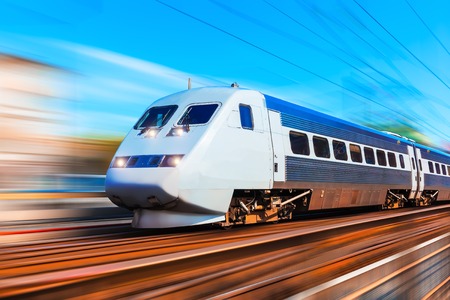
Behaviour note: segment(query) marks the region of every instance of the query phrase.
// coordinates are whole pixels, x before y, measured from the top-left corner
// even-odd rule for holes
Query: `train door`
[[[273,160],[274,164],[273,171],[273,181],[284,182],[285,180],[285,157],[283,143],[282,128],[280,114],[281,113],[269,110],[268,109],[271,136],[273,153]]]
[[[418,179],[417,181],[418,185],[416,197],[416,199],[420,198],[422,193],[424,189],[424,172],[422,166],[422,161],[421,152],[419,148],[414,147],[415,149],[417,165],[417,169]]]
[[[420,197],[423,191],[424,187],[424,174],[422,166],[422,159],[421,154],[419,149],[413,145],[408,147],[408,152],[411,162],[411,179],[412,185],[411,192],[408,198],[411,199],[416,199]]]
[[[410,194],[408,197],[408,199],[415,199],[416,194],[418,186],[417,182],[418,182],[417,174],[417,169],[415,155],[415,147],[411,146],[408,146],[408,154],[410,159],[411,169],[411,181],[412,185]]]

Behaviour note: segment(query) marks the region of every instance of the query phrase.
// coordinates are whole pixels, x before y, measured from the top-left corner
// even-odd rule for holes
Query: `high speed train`
[[[377,206],[387,209],[408,205],[423,206],[450,199],[450,155],[417,143],[412,140],[393,133],[376,131],[248,89],[242,89],[235,84],[230,87],[210,87],[190,89],[158,99],[147,109],[122,142],[111,163],[106,175],[105,188],[108,197],[114,204],[134,211],[133,226],[139,228],[162,228],[210,224],[230,225],[270,222],[291,218],[300,212],[329,209]]]

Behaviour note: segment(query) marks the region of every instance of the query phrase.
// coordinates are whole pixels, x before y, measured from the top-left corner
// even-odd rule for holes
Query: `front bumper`
[[[105,190],[107,195],[112,202],[119,206],[126,207],[131,209],[136,208],[155,208],[167,206],[178,198],[178,170],[175,168],[110,168],[107,173],[105,183]]]
[[[178,227],[191,226],[221,222],[225,220],[225,214],[198,214],[185,212],[173,211],[157,210],[135,209],[132,224],[133,228],[165,228]]]

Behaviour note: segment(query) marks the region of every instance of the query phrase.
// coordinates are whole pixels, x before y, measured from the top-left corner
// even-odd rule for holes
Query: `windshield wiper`
[[[185,132],[189,132],[190,130],[190,117],[188,113],[183,120],[183,124],[182,125],[184,129]]]

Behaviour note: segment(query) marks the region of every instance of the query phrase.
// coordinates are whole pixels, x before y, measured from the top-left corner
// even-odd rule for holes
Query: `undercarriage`
[[[230,207],[226,215],[226,220],[221,225],[225,227],[238,224],[249,224],[269,222],[276,222],[280,220],[285,220],[292,219],[293,213],[307,210],[312,192],[312,190],[235,190],[230,205]]]
[[[438,191],[428,190],[423,191],[420,197],[416,199],[408,199],[407,196],[410,192],[410,190],[388,190],[387,193],[385,202],[382,206],[383,209],[389,209],[400,208],[406,206],[429,206],[433,204],[437,199]]]
[[[416,206],[428,206],[433,204],[437,199],[437,198],[439,191],[429,190],[425,190],[427,191],[423,191],[422,194],[419,199],[416,200]]]
[[[229,227],[233,225],[244,224],[250,224],[270,222],[277,222],[281,220],[290,220],[297,214],[308,211],[313,191],[312,189],[274,189],[270,190],[235,190],[230,205],[229,209],[225,216],[225,221],[219,224],[223,227]],[[407,199],[411,191],[404,189],[397,190],[387,190],[385,202],[381,205],[382,209],[392,209],[401,208],[407,206],[428,206],[433,204],[437,199],[438,191],[423,191],[419,199]]]

